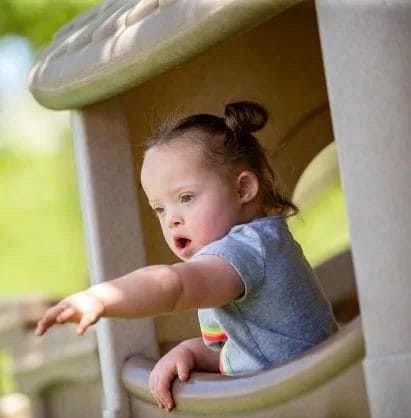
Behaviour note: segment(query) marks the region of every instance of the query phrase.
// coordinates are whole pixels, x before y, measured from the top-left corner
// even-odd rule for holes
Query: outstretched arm
[[[209,307],[220,306],[240,296],[245,289],[242,281],[232,266],[217,256],[201,256],[192,261],[170,265],[163,265],[151,266],[139,269],[119,278],[92,286],[88,290],[69,296],[48,310],[38,323],[36,334],[41,335],[45,333],[49,327],[57,323],[73,322],[78,323],[77,332],[81,334],[101,317],[139,318],[158,315],[163,313]]]

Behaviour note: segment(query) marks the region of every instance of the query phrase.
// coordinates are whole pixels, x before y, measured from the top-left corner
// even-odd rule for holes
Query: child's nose
[[[177,214],[173,213],[175,214],[170,214],[168,220],[168,224],[169,228],[173,228],[178,226],[182,224],[183,222],[181,215]]]

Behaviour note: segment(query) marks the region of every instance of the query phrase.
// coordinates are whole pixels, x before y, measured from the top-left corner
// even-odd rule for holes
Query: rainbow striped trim
[[[224,342],[228,340],[228,336],[227,335],[221,328],[213,327],[209,327],[201,326],[201,334],[203,339],[207,342],[211,343],[220,342]]]
[[[201,334],[203,339],[206,344],[211,346],[215,344],[219,345],[219,343],[225,343],[228,339],[228,335],[219,327],[210,327],[201,325]],[[225,353],[225,345],[221,344],[220,347],[222,347],[220,352],[219,363],[219,369],[220,373],[225,375],[230,374],[231,369],[226,358]]]

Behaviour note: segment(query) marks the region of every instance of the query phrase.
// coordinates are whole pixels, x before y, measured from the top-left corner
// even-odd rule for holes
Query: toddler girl
[[[168,410],[174,407],[171,386],[174,379],[188,380],[191,370],[233,374],[258,370],[283,363],[330,336],[337,328],[331,308],[299,246],[293,239],[286,224],[286,217],[297,212],[297,208],[281,194],[262,147],[251,133],[264,127],[268,115],[262,106],[249,102],[238,102],[226,105],[224,117],[205,114],[197,114],[178,121],[160,130],[148,143],[141,171],[141,181],[149,202],[160,223],[165,240],[170,248],[183,262],[170,265],[158,265],[142,268],[116,279],[95,285],[84,291],[68,297],[49,309],[38,323],[36,334],[41,335],[55,323],[77,322],[77,332],[81,334],[101,317],[127,317],[134,318],[158,315],[169,312],[198,309],[202,337],[183,341],[158,361],[150,376],[150,389],[159,406]]]

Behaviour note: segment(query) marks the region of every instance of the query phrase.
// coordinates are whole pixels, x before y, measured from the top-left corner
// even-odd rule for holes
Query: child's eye
[[[158,216],[162,215],[164,212],[164,208],[160,207],[154,207],[153,209],[154,213]]]
[[[190,202],[193,198],[194,196],[190,194],[184,194],[180,196],[180,201],[181,203],[185,203]]]

